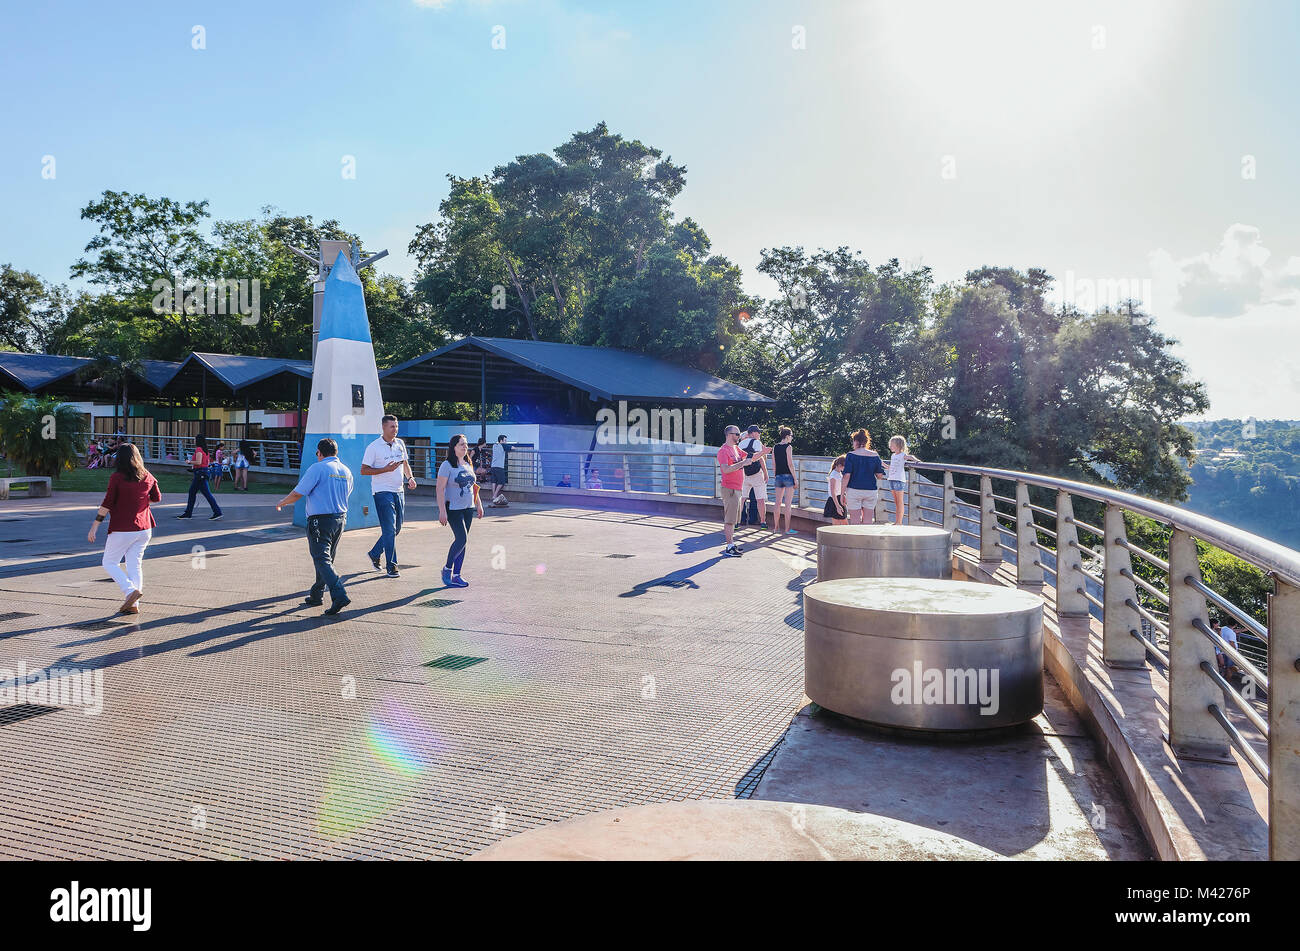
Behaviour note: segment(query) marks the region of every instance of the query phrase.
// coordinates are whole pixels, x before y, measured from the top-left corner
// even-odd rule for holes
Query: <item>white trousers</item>
[[[124,594],[129,594],[133,591],[143,591],[142,562],[145,550],[151,539],[152,530],[148,529],[142,531],[128,532],[111,532],[107,535],[103,560],[103,566],[112,579],[117,583]],[[125,572],[120,565],[125,560]]]

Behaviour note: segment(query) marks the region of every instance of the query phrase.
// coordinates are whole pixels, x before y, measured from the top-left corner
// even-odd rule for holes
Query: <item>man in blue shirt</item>
[[[307,532],[310,553],[316,567],[316,579],[303,605],[321,606],[325,588],[329,587],[332,603],[324,615],[336,615],[350,603],[341,580],[332,565],[346,520],[348,498],[353,486],[352,472],[339,460],[337,443],[329,437],[320,440],[316,454],[318,461],[305,472],[293,491],[276,505],[277,511],[301,498],[306,498]]]

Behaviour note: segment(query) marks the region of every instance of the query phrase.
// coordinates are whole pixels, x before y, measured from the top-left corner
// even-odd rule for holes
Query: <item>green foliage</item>
[[[1197,549],[1204,583],[1262,624],[1267,624],[1268,595],[1272,590],[1272,583],[1264,572],[1238,557],[1198,540]],[[1131,513],[1125,513],[1126,533],[1129,542],[1167,561],[1172,530],[1163,523]],[[1132,561],[1134,574],[1163,591],[1168,591],[1168,580],[1163,570],[1134,554]],[[1167,608],[1139,587],[1139,599],[1148,610],[1161,615],[1167,613]],[[1228,615],[1211,605],[1209,617],[1225,622],[1231,621]]]
[[[1183,500],[1189,483],[1184,461],[1192,448],[1191,434],[1177,421],[1209,407],[1202,385],[1188,378],[1186,366],[1169,350],[1175,341],[1156,332],[1149,317],[1130,305],[1122,312],[1104,311],[1091,315],[1047,309],[1043,294],[1050,279],[1044,272],[985,268],[968,273],[965,286],[953,290],[937,314],[938,337],[953,353],[954,371],[950,410],[958,436],[943,453],[953,460],[1059,475],[1087,482],[1111,484],[1162,500]]]
[[[13,392],[0,393],[0,452],[24,474],[50,476],[74,467],[87,434],[85,421],[75,407],[61,403],[57,398],[35,396]]]
[[[685,171],[656,149],[613,133],[602,122],[589,131],[577,133],[552,152],[521,156],[481,177],[449,177],[450,194],[439,206],[439,219],[420,228],[409,249],[420,265],[414,294],[435,325],[449,334],[496,336],[629,347],[705,368],[716,368],[730,340],[728,325],[744,302],[738,269],[724,258],[708,257],[709,238],[691,219],[673,224],[670,204],[685,185]]]
[[[1300,421],[1223,419],[1188,423],[1195,440],[1196,456],[1189,473],[1193,483],[1187,504],[1190,509],[1237,526],[1293,548],[1300,548]]]

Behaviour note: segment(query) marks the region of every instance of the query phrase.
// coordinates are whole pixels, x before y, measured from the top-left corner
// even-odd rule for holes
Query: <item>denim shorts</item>
[[[777,474],[774,478],[774,485],[779,488],[782,487],[792,487],[796,484],[793,475],[785,474]]]
[[[893,491],[904,491],[906,487],[905,481],[895,480],[889,480],[889,488]]]

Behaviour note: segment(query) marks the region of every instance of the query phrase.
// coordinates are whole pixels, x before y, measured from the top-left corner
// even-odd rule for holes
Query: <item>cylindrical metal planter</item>
[[[849,578],[890,577],[950,578],[952,573],[952,533],[940,528],[905,525],[833,525],[817,527],[818,582]]]
[[[1033,719],[1043,708],[1042,640],[1042,603],[1036,595],[996,585],[938,579],[868,578],[818,582],[804,589],[805,690],[809,698],[828,710],[882,726],[927,731],[971,731],[1009,726]]]

